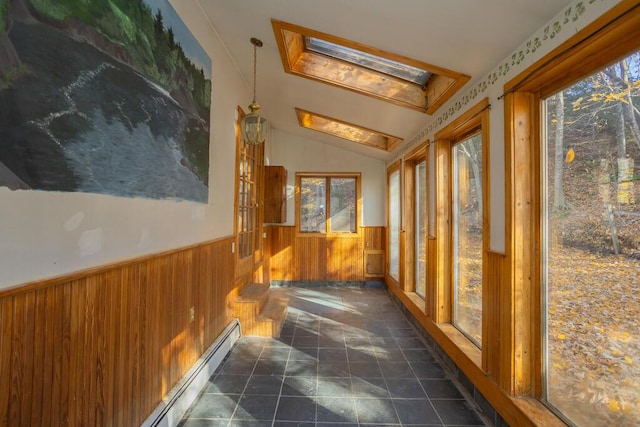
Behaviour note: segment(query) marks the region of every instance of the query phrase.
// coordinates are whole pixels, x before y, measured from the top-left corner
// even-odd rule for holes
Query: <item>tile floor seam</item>
[[[363,419],[363,405],[357,402],[382,400],[389,403],[388,416],[381,418],[389,423],[395,414],[394,425],[403,426],[416,420],[410,414],[400,413],[402,407],[429,408],[442,426],[445,420],[433,401],[462,401],[470,411],[471,423],[485,422],[462,392],[459,398],[453,399],[442,397],[456,394],[441,386],[448,383],[459,392],[459,388],[441,362],[424,341],[415,327],[384,291],[366,292],[346,289],[322,293],[316,289],[290,288],[293,299],[302,294],[312,301],[328,296],[330,304],[309,303],[300,298],[285,321],[286,327],[291,334],[283,339],[267,339],[263,341],[253,341],[246,336],[246,355],[252,357],[253,365],[229,419],[219,424],[253,426],[282,424],[291,427],[303,421],[278,419],[278,411],[281,407],[285,385],[292,387],[291,392],[312,402],[314,410],[312,425],[337,424],[363,426],[375,422],[375,418]],[[267,373],[271,362],[280,380],[271,421],[253,421],[235,418],[254,376]],[[355,372],[358,351],[369,355],[377,368],[379,373],[362,371],[375,377],[363,377]],[[291,367],[297,362],[294,358],[314,359],[315,375],[311,377],[297,374]],[[295,391],[295,381],[288,378],[313,378],[310,382],[312,386],[308,393],[303,390]],[[320,366],[324,363],[340,365],[340,350],[344,350],[345,369],[321,371]],[[441,398],[432,398],[426,387],[433,379],[444,383],[433,383]],[[211,380],[224,373],[224,363],[233,357],[239,346],[232,350]],[[331,391],[331,383],[347,391],[342,399]],[[375,311],[368,308],[374,303],[381,307],[381,319],[371,317]],[[429,370],[428,364],[437,365],[443,372],[443,378]],[[402,377],[413,380],[417,386],[402,387]],[[296,347],[295,337],[301,337],[300,342],[314,347]],[[343,410],[333,403],[349,399]],[[379,391],[367,391],[366,384],[373,387],[385,387]],[[287,356],[282,367],[280,357],[285,351]],[[331,300],[337,294],[341,296],[339,303]],[[420,360],[420,350],[429,357]],[[296,403],[295,396],[287,396],[289,401]],[[415,403],[411,406],[401,405],[406,401]],[[236,362],[235,371],[243,364]],[[251,350],[254,342],[259,349]],[[290,415],[302,419],[305,415]],[[445,404],[440,407],[458,408]],[[293,351],[304,353],[306,348],[308,356]],[[399,360],[407,367],[402,369]]]

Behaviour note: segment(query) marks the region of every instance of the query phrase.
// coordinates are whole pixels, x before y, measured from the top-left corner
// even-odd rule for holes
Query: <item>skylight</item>
[[[313,37],[305,36],[305,43],[307,50],[326,55],[339,59],[408,81],[423,86],[431,75],[428,71],[421,69],[396,61],[358,50]]]
[[[402,139],[360,126],[315,113],[296,108],[296,112],[300,126],[351,141],[386,151],[391,151],[397,147],[402,141]]]
[[[272,19],[272,25],[285,72],[315,80],[429,114],[433,114],[469,80],[469,76],[414,59],[306,28]]]

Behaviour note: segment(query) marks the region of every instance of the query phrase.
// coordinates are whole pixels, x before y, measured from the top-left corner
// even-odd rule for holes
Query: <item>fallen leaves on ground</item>
[[[640,426],[640,321],[640,261],[623,255],[598,255],[582,250],[567,248],[553,248],[550,253],[548,302],[549,376],[549,401],[580,426],[601,426],[605,425],[628,426]]]

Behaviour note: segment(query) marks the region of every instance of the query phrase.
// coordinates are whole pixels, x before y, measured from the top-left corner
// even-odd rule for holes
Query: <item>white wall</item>
[[[250,97],[250,88],[240,75],[214,31],[195,2],[171,0],[172,4],[211,56],[213,78],[210,165],[209,204],[111,197],[104,195],[34,191],[12,191],[0,187],[0,289],[108,263],[180,247],[233,234],[235,142],[235,113],[238,105],[245,105]],[[546,26],[542,28],[514,52],[514,57],[505,58],[488,76],[473,81],[462,94],[445,105],[437,115],[427,118],[423,129],[403,146],[393,160],[404,155],[484,97],[488,97],[491,104],[491,170],[490,181],[491,207],[491,249],[504,251],[504,116],[502,102],[499,98],[505,83],[617,3],[617,0],[576,0]],[[383,162],[274,129],[268,149],[270,164],[285,166],[289,173],[289,185],[293,186],[296,171],[339,172],[362,172],[363,226],[385,226],[386,171]],[[289,199],[286,224],[294,224],[294,200]]]
[[[124,198],[93,194],[34,191],[11,191],[5,187],[0,187],[0,289],[147,254],[155,253],[233,234],[235,142],[235,117],[237,106],[245,104],[250,97],[250,89],[228,56],[218,37],[195,2],[173,1],[175,8],[211,56],[213,81],[212,93],[209,186],[209,204],[186,202]]]
[[[288,180],[287,220],[286,225],[295,225],[295,199],[294,195],[295,177],[295,172],[360,172],[363,203],[361,222],[362,226],[385,226],[386,173],[384,161],[364,156],[358,154],[283,131],[275,129],[272,132],[271,140],[266,149],[266,155],[270,165],[284,166],[287,170]]]
[[[388,166],[405,155],[412,149],[426,140],[433,141],[434,134],[483,99],[488,98],[491,106],[490,117],[490,139],[489,143],[490,157],[489,189],[490,199],[490,249],[499,252],[505,252],[505,218],[504,105],[501,98],[505,84],[615,5],[620,0],[574,0],[571,4],[529,38],[508,57],[495,66],[494,70],[486,76],[471,81],[459,96],[455,97],[443,106],[436,115],[427,120],[423,129],[406,143],[388,164]],[[433,220],[435,213],[435,184],[432,178],[430,192],[430,233],[434,230]],[[430,154],[433,159],[433,146],[430,146]]]

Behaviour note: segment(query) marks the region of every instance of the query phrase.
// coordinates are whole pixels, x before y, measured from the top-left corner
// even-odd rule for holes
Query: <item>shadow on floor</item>
[[[378,288],[289,287],[272,289],[272,294],[289,298],[289,311],[280,338],[241,337],[182,420],[181,426],[231,426],[264,427],[385,425],[394,426],[469,426],[488,425],[464,397],[390,298],[386,290]]]

